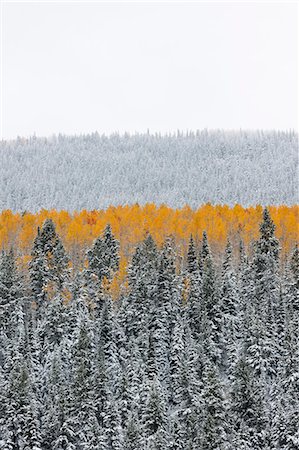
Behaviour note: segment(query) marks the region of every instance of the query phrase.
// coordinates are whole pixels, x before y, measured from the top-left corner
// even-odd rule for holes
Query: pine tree
[[[269,307],[269,302],[273,303],[277,302],[277,274],[279,258],[279,244],[274,234],[275,226],[270,216],[268,209],[266,207],[263,212],[263,220],[260,226],[260,239],[256,242],[253,266],[255,276],[256,292],[255,294],[259,305],[263,307]]]
[[[284,352],[281,361],[281,369],[279,383],[279,387],[277,395],[278,411],[276,417],[276,441],[278,448],[282,448],[288,450],[296,450],[299,446],[298,419],[299,409],[299,351],[298,328],[298,316],[296,321],[291,320],[286,324],[284,348]]]
[[[38,227],[38,233],[33,246],[29,268],[32,292],[33,292],[34,299],[38,306],[41,306],[46,297],[52,298],[55,294],[57,292],[61,291],[68,279],[68,269],[69,259],[64,249],[62,242],[56,232],[54,224],[51,219],[47,219],[44,224],[41,230]]]
[[[222,338],[223,343],[222,352],[222,365],[227,369],[234,359],[234,344],[237,338],[238,332],[237,314],[239,313],[239,306],[236,275],[233,267],[232,258],[232,247],[230,241],[228,241],[226,246],[224,259],[222,267],[221,282],[220,292],[221,300],[222,330],[223,335]]]
[[[126,430],[125,443],[125,449],[128,450],[139,450],[144,447],[142,447],[142,433],[141,428],[138,417],[135,413],[129,415],[131,416],[128,419]]]
[[[121,420],[117,405],[114,400],[113,396],[109,396],[104,405],[103,416],[104,448],[105,450],[105,445],[108,450],[124,450],[124,435],[123,430],[121,424]]]
[[[219,289],[217,284],[216,273],[213,261],[211,255],[207,255],[203,269],[202,282],[202,305],[203,310],[201,322],[202,338],[202,343],[207,352],[210,352],[209,356],[215,363],[220,364],[222,355],[223,341],[222,331],[223,325],[221,298],[219,294]]]
[[[260,238],[256,243],[253,264],[255,292],[255,304],[257,321],[259,330],[262,334],[261,339],[261,351],[266,367],[267,374],[272,377],[276,375],[278,362],[277,347],[278,345],[275,318],[279,301],[279,294],[280,290],[278,274],[279,254],[279,244],[274,234],[275,226],[270,216],[268,209],[266,207],[263,212],[263,220],[260,226]]]
[[[154,378],[149,385],[149,390],[143,416],[142,416],[141,420],[147,445],[155,443],[157,449],[161,450],[167,446],[168,430],[168,425],[165,394],[158,378]]]
[[[267,420],[265,414],[265,409],[262,400],[262,385],[258,378],[254,375],[254,372],[248,361],[248,357],[246,354],[246,347],[242,346],[236,354],[236,361],[233,363],[231,371],[231,379],[230,428],[233,442],[235,446],[239,445],[240,447],[245,449],[258,448],[262,449],[265,444],[265,431],[267,427]]]
[[[195,272],[198,268],[198,263],[196,255],[195,245],[194,240],[192,235],[191,233],[190,237],[188,249],[187,258],[187,270],[190,274]]]
[[[204,450],[209,449],[213,450],[224,448],[227,439],[226,432],[225,410],[224,397],[219,379],[219,375],[215,366],[212,362],[206,362],[203,374],[203,389],[202,394],[203,414],[203,418],[201,434],[201,449]]]
[[[155,372],[158,376],[161,383],[166,387],[169,383],[169,355],[172,330],[174,326],[178,311],[178,294],[176,289],[175,270],[175,257],[172,250],[172,241],[168,239],[165,243],[162,251],[160,257],[159,265],[156,283],[156,289],[151,306],[150,313],[150,317],[149,330],[151,335],[153,350],[154,363],[156,370]]]
[[[181,430],[181,439],[184,443],[184,448],[190,449],[199,448],[200,442],[200,424],[203,418],[202,413],[201,395],[202,387],[202,369],[203,355],[199,344],[192,338],[192,334],[187,321],[184,326],[183,342],[184,341],[182,385],[182,401],[178,408],[178,414],[177,412]]]
[[[4,402],[4,410],[5,408],[3,432],[4,438],[4,448],[16,450],[20,448],[31,448],[35,450],[41,450],[41,446],[40,425],[38,419],[36,400],[34,392],[33,380],[30,378],[30,374],[28,366],[28,352],[25,320],[24,309],[19,302],[16,307],[17,326],[12,337],[11,345],[9,349],[10,354],[6,361],[4,369],[7,375],[6,391]]]
[[[98,237],[95,241],[92,248],[88,251],[87,255],[89,266],[89,272],[97,277],[100,286],[104,278],[111,280],[114,274],[119,268],[119,242],[115,238],[112,232],[110,224],[108,224],[105,229],[102,236]]]
[[[200,271],[197,265],[196,260],[194,260],[192,265],[194,270],[190,271],[189,270],[190,274],[188,280],[188,289],[187,306],[188,316],[193,337],[198,341],[201,333],[202,309],[202,298],[201,294],[202,288],[202,278],[200,274]]]
[[[198,262],[199,266],[200,273],[202,276],[202,273],[205,261],[207,257],[211,256],[211,253],[209,245],[206,231],[204,231],[202,237],[202,241],[198,259],[199,263]]]
[[[131,264],[128,270],[128,275],[129,293],[123,303],[123,313],[122,324],[128,343],[132,338],[138,345],[141,353],[146,363],[147,355],[147,343],[146,334],[149,326],[151,303],[155,294],[157,277],[158,272],[159,258],[158,250],[156,244],[149,233],[143,241],[137,248],[132,258]]]
[[[8,335],[12,332],[14,327],[11,321],[12,314],[17,302],[23,298],[22,285],[22,281],[18,273],[13,250],[11,249],[9,253],[2,252],[0,260],[0,329]]]
[[[183,380],[184,370],[183,366],[184,362],[184,326],[181,320],[177,320],[171,336],[171,342],[169,358],[170,382],[170,400],[173,405],[181,405],[184,399],[184,391]]]
[[[223,313],[228,316],[232,317],[236,315],[237,303],[237,296],[236,277],[232,261],[232,247],[230,241],[228,241],[226,246],[224,259],[222,269],[222,283],[221,288]]]
[[[288,274],[289,272],[288,289],[288,307],[290,311],[291,315],[298,314],[299,308],[299,251],[298,244],[296,244],[290,259],[289,267]]]
[[[103,365],[104,388],[105,398],[107,399],[112,398],[114,403],[121,401],[121,397],[122,387],[124,383],[124,375],[119,352],[119,345],[117,329],[118,329],[118,325],[112,303],[111,299],[107,297],[104,304],[99,322],[100,331],[98,337],[98,348],[99,354],[98,356]]]

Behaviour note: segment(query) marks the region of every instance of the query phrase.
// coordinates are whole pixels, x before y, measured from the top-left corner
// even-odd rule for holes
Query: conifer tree
[[[177,320],[171,336],[171,342],[169,358],[170,382],[170,400],[173,405],[181,405],[184,399],[184,393],[185,393],[183,384],[184,370],[183,364],[184,364],[183,357],[184,359],[184,328],[183,324],[181,320]]]
[[[265,429],[267,423],[265,418],[263,405],[261,401],[262,397],[261,388],[262,387],[259,383],[259,379],[255,376],[246,356],[246,346],[236,353],[236,359],[231,370],[231,400],[230,404],[231,408],[230,413],[230,428],[233,442],[235,446],[239,445],[242,448],[247,449],[255,448],[256,445],[262,445],[263,439],[263,426]],[[256,448],[264,448],[256,446]]]
[[[174,256],[172,252],[172,242],[168,239],[165,243],[162,251],[160,257],[159,265],[156,283],[156,291],[151,304],[149,330],[151,334],[153,349],[154,363],[156,368],[156,372],[160,381],[164,386],[168,386],[169,382],[169,355],[172,330],[177,316],[178,308],[178,303],[175,278]]]
[[[158,378],[154,378],[154,380],[150,382],[148,396],[145,407],[143,416],[142,416],[141,420],[143,427],[147,445],[155,443],[157,449],[166,448],[168,435],[168,425],[165,394]]]
[[[263,212],[263,220],[260,226],[260,238],[256,243],[253,263],[256,285],[256,296],[258,304],[262,307],[269,307],[269,302],[276,303],[278,294],[277,287],[277,275],[279,256],[279,244],[274,234],[275,226],[270,216],[268,209],[266,207]]]
[[[14,311],[16,308],[16,302],[22,303],[24,306],[24,296],[23,292],[22,281],[16,267],[15,257],[12,248],[9,253],[2,252],[0,259],[0,332],[3,332],[6,336],[10,336],[14,331],[15,325],[12,320],[14,316]],[[1,347],[0,352],[1,354]]]
[[[145,337],[145,333],[149,326],[151,304],[156,288],[156,283],[158,271],[159,259],[158,249],[151,235],[147,234],[143,242],[137,247],[132,259],[131,265],[128,270],[128,275],[129,293],[123,304],[124,308],[123,325],[128,342],[132,339],[137,343],[145,362],[146,361],[147,343]]]
[[[35,239],[32,251],[31,258],[29,265],[29,269],[31,282],[31,286],[35,301],[39,307],[40,306],[48,294],[52,298],[56,292],[60,292],[68,278],[68,269],[69,259],[65,252],[64,247],[59,237],[56,232],[54,224],[51,219],[47,219],[44,224],[41,230],[38,227],[38,233]]]
[[[288,300],[288,305],[290,312],[293,310],[296,315],[299,311],[299,249],[297,243],[291,256],[289,267],[290,268],[289,272],[290,276],[289,277],[288,296],[289,302]]]
[[[126,431],[125,441],[125,449],[128,450],[140,450],[142,447],[142,433],[141,428],[138,417],[135,413],[131,414],[128,420]]]
[[[212,361],[207,361],[203,373],[203,389],[202,394],[203,414],[203,418],[201,434],[201,450],[210,449],[220,449],[225,447],[225,443],[227,439],[226,432],[225,407],[223,394],[221,384],[219,380],[219,375],[215,366]]]
[[[191,235],[189,246],[188,255],[188,270],[189,274],[188,281],[189,282],[188,289],[187,307],[188,315],[190,323],[190,327],[192,331],[193,337],[198,340],[201,332],[202,303],[201,293],[202,283],[202,279],[200,273],[202,273],[202,265],[200,269],[195,255],[194,241]]]
[[[202,237],[202,241],[198,259],[199,261],[199,267],[200,273],[202,276],[202,273],[205,261],[208,256],[211,256],[211,253],[209,245],[206,231],[204,231]]]
[[[103,422],[104,444],[104,450],[106,448],[110,450],[124,450],[124,435],[123,430],[121,424],[121,420],[119,412],[117,406],[117,404],[114,400],[113,396],[109,395],[108,399],[105,401],[103,413]]]
[[[194,239],[191,233],[190,237],[188,249],[187,258],[187,267],[188,273],[192,274],[193,273],[198,269],[198,264],[196,254]]]
[[[99,356],[103,364],[104,388],[105,390],[106,398],[112,397],[113,402],[119,402],[121,399],[121,395],[122,387],[124,382],[123,377],[123,369],[119,352],[119,342],[117,336],[117,331],[118,325],[112,303],[111,299],[107,297],[104,304],[99,322],[100,330],[98,338]]]
[[[266,207],[263,212],[263,219],[260,226],[260,237],[256,244],[253,262],[255,293],[255,299],[256,317],[258,329],[262,334],[261,341],[262,348],[260,351],[266,365],[267,374],[272,377],[276,375],[278,361],[277,348],[277,337],[275,321],[278,305],[280,288],[278,275],[279,253],[279,244],[274,234],[275,226],[270,216],[268,209]]]
[[[211,352],[209,356],[215,362],[219,365],[222,355],[223,341],[222,330],[223,324],[221,298],[220,296],[216,278],[216,274],[214,264],[211,256],[209,253],[204,262],[202,281],[202,305],[203,310],[202,317],[202,323],[201,327],[203,344],[207,352]]]
[[[238,333],[238,328],[237,315],[239,312],[238,296],[236,275],[233,267],[232,258],[232,247],[230,241],[228,241],[226,246],[224,259],[222,267],[221,282],[220,292],[221,298],[221,305],[220,305],[222,316],[222,339],[223,343],[222,352],[222,363],[226,368],[231,364],[234,357],[234,344],[236,341]]]
[[[89,271],[97,277],[99,284],[101,284],[104,278],[104,277],[110,281],[114,273],[118,270],[119,266],[119,242],[115,238],[112,232],[111,226],[108,224],[105,229],[102,236],[98,237],[95,241],[92,248],[88,252],[87,254],[89,266]]]
[[[37,407],[33,384],[34,380],[30,378],[30,374],[28,364],[28,352],[24,310],[21,304],[16,304],[17,324],[13,337],[9,351],[10,354],[6,361],[4,369],[7,375],[6,394],[5,392],[4,406],[5,410],[3,431],[4,439],[4,448],[16,450],[20,448],[31,448],[35,450],[42,450],[41,446],[40,425],[38,420]]]

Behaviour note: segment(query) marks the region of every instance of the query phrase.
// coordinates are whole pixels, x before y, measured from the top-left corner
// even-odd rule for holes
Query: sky
[[[18,136],[65,134],[128,132],[163,132],[193,130],[206,128],[237,129],[298,129],[298,6],[294,3],[254,3],[205,3],[171,2],[133,3],[123,2],[118,3],[32,2],[2,3],[1,52],[1,133],[3,139],[12,139]]]

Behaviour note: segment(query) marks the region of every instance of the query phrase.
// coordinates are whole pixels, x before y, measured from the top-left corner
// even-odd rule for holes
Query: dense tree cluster
[[[280,247],[269,211],[265,209],[253,253],[249,257],[242,242],[237,250],[228,240],[221,264],[210,249],[207,233],[203,234],[200,246],[191,235],[186,259],[180,255],[173,236],[168,237],[160,248],[149,232],[136,248],[128,269],[127,278],[117,299],[112,301],[110,290],[113,278],[119,269],[119,244],[108,225],[87,253],[85,266],[79,270],[71,263],[52,221],[48,219],[37,233],[27,271],[20,271],[13,251],[2,253],[0,268],[0,448],[6,450],[277,450],[297,450],[299,446],[298,416],[299,411],[299,249],[295,246],[286,264],[280,265]]]
[[[34,137],[27,139],[20,138],[14,141],[1,141],[0,146],[0,210],[9,209],[16,211],[37,211],[42,208],[72,211],[76,210],[105,208],[111,205],[118,205],[153,202],[158,205],[164,203],[176,208],[188,203],[193,209],[208,201],[214,204],[241,204],[245,206],[259,204],[265,205],[296,204],[298,200],[297,191],[298,135],[293,132],[238,131],[204,130],[170,135],[148,134],[123,135],[115,134],[107,136],[96,133],[80,136],[55,136],[46,139]]]
[[[263,209],[261,205],[245,208],[240,205],[233,206],[204,204],[197,209],[192,209],[187,205],[177,210],[165,205],[158,206],[152,203],[141,206],[137,204],[129,206],[111,206],[104,210],[81,211],[72,213],[65,211],[49,210],[42,210],[37,213],[24,212],[19,214],[8,210],[0,212],[0,248],[8,251],[13,245],[19,258],[24,257],[25,263],[30,254],[36,234],[37,227],[41,228],[46,219],[51,219],[56,225],[56,229],[73,264],[80,265],[86,257],[86,252],[97,238],[105,227],[108,222],[120,244],[120,271],[128,262],[136,246],[144,237],[145,232],[149,232],[160,247],[167,236],[171,235],[175,238],[177,250],[186,255],[190,234],[196,242],[200,241],[204,231],[209,235],[209,244],[216,256],[220,255],[224,252],[227,236],[235,249],[241,239],[247,248],[259,237],[259,225]],[[275,226],[275,233],[280,242],[282,249],[281,258],[291,251],[298,239],[299,205],[288,206],[282,205],[268,207]]]

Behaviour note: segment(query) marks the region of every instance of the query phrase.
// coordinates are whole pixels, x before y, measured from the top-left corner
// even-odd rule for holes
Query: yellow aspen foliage
[[[20,214],[7,210],[0,212],[0,248],[8,249],[13,245],[19,257],[29,255],[37,232],[37,227],[42,225],[46,218],[51,218],[54,222],[58,233],[71,257],[85,254],[86,250],[91,246],[93,241],[101,234],[106,225],[110,223],[114,234],[120,242],[122,258],[125,264],[132,253],[135,245],[143,239],[146,232],[150,232],[160,246],[166,237],[172,234],[184,253],[186,249],[191,232],[197,243],[201,238],[202,232],[206,230],[211,248],[217,251],[223,251],[228,236],[235,245],[242,238],[246,246],[259,237],[259,226],[262,216],[262,206],[258,206],[245,208],[238,204],[233,207],[225,205],[216,205],[206,204],[195,210],[187,205],[180,209],[174,209],[164,205],[157,206],[152,203],[141,206],[137,204],[130,206],[112,206],[104,210],[82,211],[71,213],[66,211],[42,210],[36,214],[26,213]],[[298,224],[299,206],[282,206],[270,206],[270,213],[276,226],[276,235],[280,242],[283,254],[288,253],[298,239],[299,231]]]

